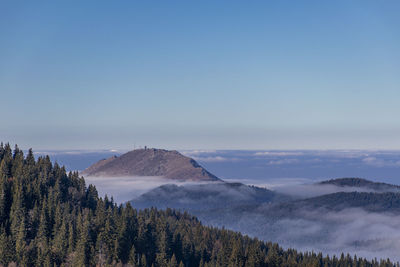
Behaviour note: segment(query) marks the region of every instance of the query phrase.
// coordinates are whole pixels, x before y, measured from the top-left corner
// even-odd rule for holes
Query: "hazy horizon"
[[[213,174],[222,179],[229,181],[235,181],[262,186],[277,186],[281,183],[299,184],[316,182],[329,179],[347,177],[358,177],[380,182],[399,184],[400,162],[400,151],[388,150],[311,150],[188,150],[177,150],[184,155],[192,158]],[[91,151],[84,150],[50,151],[33,150],[36,156],[49,155],[53,161],[66,166],[67,170],[83,170],[98,161],[116,155],[118,156],[128,151],[109,150]]]
[[[20,2],[2,2],[0,6],[0,93],[5,114],[0,125],[0,140],[16,143],[23,147],[46,149],[97,149],[105,147],[120,149],[136,144],[175,149],[201,148],[206,149],[400,149],[400,126],[398,100],[400,96],[400,33],[400,3],[396,1],[337,1],[329,3],[310,1],[296,3],[255,1],[251,3],[206,1],[199,3],[172,1],[155,5],[145,2],[126,2],[120,3],[86,1],[82,3],[44,1],[38,2],[24,1]]]

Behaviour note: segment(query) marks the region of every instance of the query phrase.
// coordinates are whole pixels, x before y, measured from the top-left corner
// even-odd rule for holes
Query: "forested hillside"
[[[360,188],[369,189],[373,190],[377,192],[399,192],[400,190],[400,186],[384,183],[378,182],[374,182],[361,178],[341,178],[337,179],[332,179],[327,181],[323,181],[318,184],[325,185],[333,185],[341,187],[345,187]]]
[[[197,219],[187,214],[182,214],[169,209],[162,211],[151,209],[138,212],[129,203],[125,206],[117,206],[112,199],[99,199],[95,186],[86,187],[84,179],[79,177],[78,173],[66,173],[64,168],[52,163],[49,157],[41,157],[35,160],[31,149],[25,158],[18,146],[12,151],[9,145],[0,145],[0,261],[2,265],[39,266],[196,266],[394,266],[390,261],[369,261],[349,256],[335,257],[331,258],[312,253],[300,253],[295,250],[283,250],[278,245],[264,242],[230,231],[202,226]]]
[[[386,192],[382,193],[362,192],[338,192],[336,193],[328,194],[312,198],[305,199],[277,205],[274,209],[275,211],[279,210],[284,211],[288,214],[299,209],[307,209],[311,210],[319,208],[324,208],[324,209],[337,211],[349,208],[361,208],[369,212],[384,213],[400,214],[400,193]]]
[[[262,203],[267,203],[287,199],[283,196],[265,188],[250,186],[240,183],[229,183],[226,182],[222,183],[196,184],[191,184],[179,186],[174,184],[166,184],[151,190],[143,194],[130,202],[137,208],[145,208],[151,206],[164,209],[168,207],[172,207],[176,209],[182,209],[190,211],[197,210],[202,211],[208,209],[221,209],[236,208],[240,206],[258,205]]]

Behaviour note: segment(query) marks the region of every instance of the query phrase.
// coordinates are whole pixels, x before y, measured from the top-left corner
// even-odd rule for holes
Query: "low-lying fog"
[[[92,184],[96,186],[99,196],[103,197],[106,195],[109,197],[113,196],[114,201],[119,204],[129,201],[152,189],[165,184],[174,184],[178,185],[195,184],[199,183],[187,182],[179,182],[170,180],[162,177],[156,176],[149,176],[143,177],[139,176],[131,177],[115,177],[93,176],[85,176],[85,180],[87,185]]]
[[[195,214],[206,224],[211,224],[215,226],[223,226],[268,241],[277,242],[284,247],[290,247],[305,251],[306,250],[321,251],[330,255],[344,252],[368,258],[390,258],[396,261],[400,260],[398,252],[400,248],[400,215],[368,212],[359,208],[351,208],[335,212],[322,209],[311,209],[296,210],[296,213],[281,217],[272,218],[267,209],[262,206],[254,209],[242,210],[230,210],[225,214],[219,210],[218,215],[207,213],[207,207],[203,213]],[[87,183],[95,184],[100,194],[113,195],[116,202],[121,203],[133,199],[141,194],[161,185],[174,183],[161,177],[86,177]],[[287,179],[279,179],[280,183],[262,184],[257,184],[262,186],[266,185],[277,192],[284,193],[296,198],[312,197],[335,192],[370,191],[358,188],[346,188],[328,185],[301,184],[299,180]],[[178,185],[193,185],[196,183],[180,183]]]
[[[398,177],[400,170],[400,151],[209,151],[184,151],[186,155],[194,158],[204,167],[226,181],[244,183],[264,187],[297,198],[307,198],[331,193],[356,191],[371,192],[367,189],[338,187],[333,185],[314,185],[315,182],[338,177],[363,177],[371,180],[399,184]],[[264,207],[249,209],[234,209],[216,214],[196,214],[204,223],[229,228],[268,241],[274,241],[285,247],[291,247],[301,250],[312,250],[332,254],[348,253],[369,258],[390,258],[396,261],[400,260],[400,214],[375,213],[353,208],[339,211],[316,210],[304,209],[283,217],[272,217]],[[160,177],[120,177],[116,178],[104,177],[85,177],[87,184],[91,183],[95,184],[101,196],[112,195],[118,204],[131,200],[148,191],[163,184],[175,183]],[[66,164],[69,169],[82,170],[101,158],[105,158],[114,153],[102,154],[89,153],[83,154],[57,154],[56,160],[61,164]]]
[[[297,218],[288,218],[279,220],[265,224],[265,215],[256,213],[250,213],[244,214],[240,220],[232,228],[239,230],[262,239],[277,242],[284,247],[290,247],[305,251],[314,251],[339,255],[343,252],[368,258],[389,258],[395,261],[400,261],[399,251],[400,247],[400,216],[367,212],[362,209],[351,208],[336,212],[323,210],[317,210],[311,211],[307,210],[301,211],[303,214]]]
[[[350,208],[339,211],[335,211],[323,209],[311,209],[297,210],[295,216],[290,215],[283,218],[276,219],[266,218],[271,216],[261,208],[241,214],[237,221],[231,224],[231,228],[264,240],[274,241],[287,248],[291,247],[304,251],[321,251],[325,253],[339,255],[343,252],[353,254],[371,259],[375,258],[389,258],[395,261],[400,261],[400,214],[379,213],[369,212],[359,208]],[[266,186],[274,191],[301,198],[309,198],[326,194],[341,192],[373,192],[375,190],[352,187],[340,187],[333,185],[301,184],[305,180],[289,179],[280,179],[280,182],[267,184],[255,184],[259,186]],[[391,192],[397,192],[394,188]]]
[[[107,193],[108,197],[113,196],[115,202],[119,203],[123,203],[131,200],[150,190],[165,184],[188,185],[202,184],[197,182],[179,182],[156,176],[149,176],[143,177],[139,176],[131,177],[116,177],[94,176],[85,176],[86,185],[95,184],[100,196],[104,197]],[[304,179],[280,179],[276,180],[273,180],[268,183],[264,183],[256,180],[252,181],[246,180],[244,181],[246,184],[266,188],[274,191],[280,193],[298,198],[304,198],[313,197],[336,192],[352,192],[356,191],[361,192],[374,192],[373,190],[353,187],[340,187],[333,185],[320,185],[311,183],[311,181]],[[225,182],[242,182],[238,179],[226,179]]]

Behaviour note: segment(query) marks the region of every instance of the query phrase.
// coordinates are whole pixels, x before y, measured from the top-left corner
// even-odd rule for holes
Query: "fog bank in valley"
[[[289,182],[288,187],[281,184],[277,187],[273,187],[273,192],[283,194],[285,196],[273,196],[266,202],[260,204],[254,196],[254,191],[250,190],[247,198],[242,195],[248,190],[242,189],[229,191],[229,198],[223,192],[215,192],[219,187],[210,188],[191,185],[176,188],[172,195],[170,190],[164,190],[157,189],[149,198],[145,198],[149,206],[157,205],[161,208],[170,207],[188,211],[199,218],[204,224],[231,229],[267,241],[276,242],[286,248],[293,248],[304,251],[314,251],[332,255],[336,253],[339,257],[342,252],[369,258],[389,258],[400,262],[400,256],[398,252],[400,248],[400,214],[393,214],[386,212],[369,212],[361,208],[349,207],[336,210],[323,207],[315,208],[312,201],[303,205],[293,205],[289,203],[300,203],[297,200],[310,198],[338,192],[374,192],[373,190],[356,187],[343,187],[332,185],[308,184],[294,184]],[[209,190],[203,194],[205,198],[198,198],[202,190]],[[230,201],[235,198],[242,199],[236,203]],[[232,204],[225,203],[221,196]],[[143,201],[137,202],[143,205]]]
[[[313,251],[339,255],[343,252],[368,258],[389,258],[396,261],[400,261],[400,214],[393,214],[385,212],[369,212],[361,208],[350,207],[339,210],[335,210],[323,208],[314,208],[310,206],[298,207],[294,210],[286,209],[284,203],[338,192],[377,192],[371,189],[356,187],[343,187],[330,184],[314,184],[308,179],[283,179],[271,180],[264,183],[260,181],[246,181],[253,185],[270,189],[277,194],[269,202],[261,203],[254,196],[254,191],[243,187],[228,189],[224,186],[213,186],[208,183],[201,184],[192,182],[179,183],[160,177],[94,177],[88,176],[85,183],[96,185],[100,196],[113,196],[116,203],[122,203],[134,199],[147,192],[166,184],[175,184],[184,191],[169,191],[158,190],[151,196],[158,199],[158,203],[148,203],[148,205],[176,208],[183,210],[187,210],[200,219],[206,225],[221,226],[267,241],[276,242],[286,248],[293,248],[304,251]],[[236,199],[241,200],[225,206],[224,199]],[[229,182],[239,182],[239,180],[229,180]]]
[[[398,215],[367,212],[359,208],[350,208],[339,211],[328,211],[323,209],[313,210],[306,209],[297,211],[294,216],[290,215],[284,218],[275,219],[267,212],[258,211],[246,212],[242,214],[238,220],[227,227],[264,240],[276,242],[287,248],[293,248],[304,251],[313,251],[339,255],[343,252],[353,254],[371,259],[374,258],[389,258],[396,261],[400,261],[400,256],[398,252],[400,248],[400,216]]]
[[[94,176],[84,176],[87,185],[91,184],[95,185],[98,191],[100,197],[104,197],[106,194],[109,198],[113,196],[114,201],[120,204],[128,201],[141,195],[142,194],[162,185],[169,184],[184,185],[197,184],[201,183],[189,182],[179,182],[162,177],[156,176],[145,176],[123,177],[116,177]]]

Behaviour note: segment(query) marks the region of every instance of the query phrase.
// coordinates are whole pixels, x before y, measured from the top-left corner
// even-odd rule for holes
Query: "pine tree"
[[[0,170],[0,225],[5,223],[7,213],[6,206],[6,194],[7,184],[5,175],[1,172],[1,167]]]
[[[24,220],[23,219],[20,223],[18,231],[16,238],[16,246],[15,244],[16,252],[17,262],[24,263],[26,263],[24,259],[24,257],[26,246],[26,232]]]
[[[2,264],[5,266],[6,266],[15,259],[15,257],[14,250],[12,246],[11,237],[8,237],[6,233],[4,228],[1,229],[0,238],[0,256],[1,254],[0,260],[0,264]]]
[[[73,224],[72,221],[69,225],[68,232],[68,251],[67,249],[68,254],[72,253],[75,249],[75,233]]]
[[[83,224],[82,228],[80,232],[79,238],[76,245],[76,254],[74,264],[77,266],[86,266],[90,265],[92,258],[91,260],[92,253],[90,235],[89,230],[90,232],[90,224],[89,219],[87,214],[86,213],[83,220]]]
[[[241,244],[238,240],[233,240],[233,242],[230,246],[232,250],[229,261],[229,266],[235,267],[239,267],[244,266],[244,256],[242,251]]]
[[[137,265],[137,257],[136,250],[134,245],[132,245],[129,255],[129,264],[133,266],[131,267],[136,267]]]
[[[11,207],[10,213],[11,227],[11,232],[14,237],[14,239],[17,235],[20,227],[19,226],[21,222],[25,220],[25,211],[22,203],[23,199],[23,194],[22,187],[20,183],[16,183],[13,195],[13,201]]]
[[[148,267],[146,256],[143,254],[141,258],[140,265],[140,267]]]
[[[60,228],[54,228],[52,247],[53,256],[55,260],[55,262],[59,265],[61,264],[66,256],[67,250],[67,226],[65,220],[61,224]]]
[[[178,267],[178,264],[174,253],[173,256],[172,256],[170,261],[169,263],[169,267]]]

